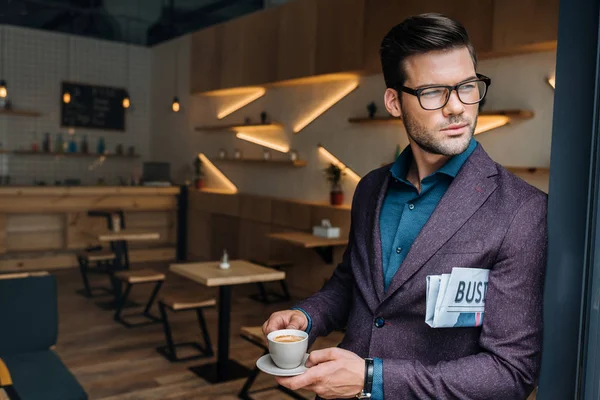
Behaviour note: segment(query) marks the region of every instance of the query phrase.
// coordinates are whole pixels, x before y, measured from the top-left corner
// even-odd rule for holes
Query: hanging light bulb
[[[125,91],[125,94],[122,103],[123,108],[128,109],[131,105],[131,100],[129,95],[127,91]]]
[[[71,95],[69,91],[65,91],[62,98],[64,103],[67,104],[69,104],[71,100]]]
[[[179,112],[180,110],[180,105],[179,100],[177,96],[175,96],[173,100],[172,107],[173,112]]]
[[[1,81],[0,79],[0,98],[6,98],[8,93],[7,91],[7,87],[6,82],[3,78]]]

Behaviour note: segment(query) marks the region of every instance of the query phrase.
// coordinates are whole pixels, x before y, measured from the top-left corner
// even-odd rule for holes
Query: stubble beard
[[[421,125],[408,114],[402,111],[402,117],[408,137],[413,141],[422,149],[428,153],[437,155],[450,156],[454,156],[460,154],[465,151],[468,147],[471,139],[474,135],[477,120],[471,121],[459,115],[450,117],[448,122],[443,125],[436,127],[434,131],[429,130]],[[468,123],[470,128],[467,134],[454,138],[444,138],[440,140],[436,138],[440,130],[452,124],[461,124]]]

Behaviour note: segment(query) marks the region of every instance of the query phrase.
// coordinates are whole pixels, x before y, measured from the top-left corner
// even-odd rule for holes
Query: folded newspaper
[[[433,275],[427,277],[426,310],[426,323],[433,328],[468,327],[481,326],[483,322],[485,301],[488,283],[489,270],[485,269],[465,268],[453,268],[451,274]]]

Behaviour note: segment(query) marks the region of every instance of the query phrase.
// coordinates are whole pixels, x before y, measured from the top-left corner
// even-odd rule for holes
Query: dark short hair
[[[450,50],[463,47],[467,47],[471,55],[474,65],[477,66],[477,58],[465,27],[459,22],[443,15],[434,13],[428,13],[410,17],[391,29],[382,41],[380,52],[383,74],[387,88],[396,88],[403,85],[407,79],[404,64],[404,60],[408,57],[433,51],[439,51]]]

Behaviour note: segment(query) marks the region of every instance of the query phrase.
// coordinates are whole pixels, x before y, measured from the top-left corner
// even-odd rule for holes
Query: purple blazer
[[[405,260],[394,277],[388,291],[384,292],[379,216],[389,180],[389,165],[372,171],[358,185],[353,200],[349,244],[339,265],[328,282],[320,291],[296,305],[308,312],[312,320],[311,341],[336,329],[348,327],[340,347],[364,357],[382,358],[385,399],[473,399],[514,400],[525,399],[533,389],[538,379],[541,346],[543,285],[547,253],[546,195],[508,172],[489,157],[479,144],[461,169],[413,244]],[[483,327],[433,329],[425,323],[426,299],[426,276],[451,272],[453,267],[485,268],[490,270]],[[373,322],[379,317],[385,318],[385,325],[379,329]]]

